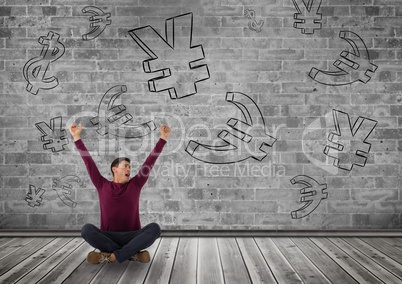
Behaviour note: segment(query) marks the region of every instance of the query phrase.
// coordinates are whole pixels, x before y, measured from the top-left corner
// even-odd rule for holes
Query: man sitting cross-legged
[[[144,249],[152,245],[156,239],[160,236],[161,230],[158,224],[151,223],[144,227],[141,227],[139,211],[139,200],[141,190],[148,178],[154,164],[162,151],[171,130],[168,126],[164,125],[160,126],[160,138],[156,145],[136,175],[130,178],[130,159],[126,158],[118,158],[113,161],[111,165],[111,170],[113,174],[113,181],[109,181],[101,175],[96,165],[81,139],[82,125],[78,125],[74,123],[69,128],[75,144],[84,162],[91,180],[98,192],[100,207],[101,223],[99,228],[92,224],[86,224],[82,227],[81,234],[85,241],[100,252],[93,251],[88,254],[87,261],[92,264],[97,264],[105,262],[113,262],[117,260],[120,263],[126,260],[134,260],[146,263],[150,261],[150,254]]]

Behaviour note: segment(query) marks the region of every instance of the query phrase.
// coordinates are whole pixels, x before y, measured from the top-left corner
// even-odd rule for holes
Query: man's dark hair
[[[114,176],[114,173],[112,169],[113,167],[117,167],[122,161],[126,161],[130,163],[130,159],[125,157],[118,157],[120,158],[116,158],[112,163],[110,168],[113,176]]]

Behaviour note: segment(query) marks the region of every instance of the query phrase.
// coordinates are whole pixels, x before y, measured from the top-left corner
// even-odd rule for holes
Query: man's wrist
[[[73,138],[74,142],[79,140],[82,138],[79,136],[73,136]]]

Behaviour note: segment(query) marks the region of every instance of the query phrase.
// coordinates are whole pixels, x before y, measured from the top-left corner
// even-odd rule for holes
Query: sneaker
[[[107,263],[111,263],[111,261],[109,259],[109,255],[110,257],[111,253],[101,252],[97,252],[93,251],[88,253],[86,261],[90,264],[96,264]]]
[[[150,261],[150,255],[148,251],[146,250],[145,250],[137,253],[128,260],[133,261],[135,261],[143,263],[149,263]]]

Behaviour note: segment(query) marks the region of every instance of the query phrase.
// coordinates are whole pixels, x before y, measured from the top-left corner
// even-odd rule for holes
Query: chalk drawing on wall
[[[55,61],[59,59],[65,52],[65,48],[63,44],[59,41],[60,35],[49,30],[47,36],[43,36],[39,37],[38,42],[42,45],[42,49],[40,55],[31,59],[24,65],[23,70],[23,74],[25,79],[28,83],[26,87],[27,91],[34,95],[38,95],[39,89],[52,89],[58,86],[59,83],[57,78],[53,76],[46,77],[50,64]]]
[[[140,124],[133,124],[133,116],[127,112],[126,106],[122,104],[116,104],[116,100],[120,97],[121,94],[127,92],[127,87],[124,85],[118,85],[111,88],[105,93],[100,102],[98,109],[98,115],[89,120],[94,126],[98,126],[97,133],[103,136],[109,133],[110,134],[118,137],[131,138],[139,138],[148,135],[157,128],[154,122],[150,121]]]
[[[307,216],[313,212],[319,205],[323,199],[327,199],[328,195],[326,191],[327,187],[327,184],[320,184],[314,179],[308,176],[304,175],[298,175],[291,179],[290,181],[293,185],[297,184],[301,184],[306,186],[299,190],[301,195],[300,202],[306,203],[302,207],[297,210],[291,212],[292,219],[298,219],[303,218]]]
[[[64,146],[68,144],[69,142],[66,131],[62,127],[62,118],[61,116],[50,119],[50,126],[45,122],[41,122],[34,124],[43,135],[41,137],[41,142],[47,142],[43,144],[43,149],[48,150],[52,150],[52,152],[57,152],[65,150]]]
[[[245,121],[234,118],[230,118],[226,123],[233,131],[231,134],[228,130],[223,130],[218,134],[218,138],[222,141],[221,145],[212,145],[202,144],[191,139],[184,150],[195,159],[208,163],[215,164],[226,164],[240,162],[250,158],[261,161],[267,156],[270,146],[271,148],[277,139],[269,135],[266,127],[264,118],[259,108],[252,98],[240,92],[228,92],[226,95],[226,101],[232,103],[240,110]]]
[[[72,194],[73,184],[77,184],[80,188],[84,188],[84,184],[79,177],[72,175],[68,175],[61,178],[53,178],[53,182],[52,189],[55,190],[58,196],[63,203],[68,206],[73,208],[76,207],[77,203],[73,200],[71,198]]]
[[[261,32],[264,21],[262,20],[257,21],[255,18],[255,11],[251,9],[246,9],[244,12],[244,17],[248,18],[249,20],[248,26],[250,30],[254,31],[258,33]]]
[[[209,70],[207,65],[199,62],[206,58],[202,45],[193,45],[192,41],[193,27],[193,13],[188,13],[165,20],[165,29],[166,39],[150,26],[141,27],[129,31],[130,35],[134,40],[151,58],[143,61],[143,69],[145,73],[150,73],[155,76],[148,81],[149,92],[161,92],[169,94],[171,99],[179,99],[197,94],[197,84],[210,78]]]
[[[301,141],[302,143],[302,151],[305,156],[309,161],[312,164],[333,175],[335,175],[339,172],[338,168],[333,166],[333,158],[326,155],[322,155],[323,151],[323,147],[327,144],[327,139],[328,135],[334,130],[332,109],[331,111],[322,116],[317,118],[304,128]],[[337,155],[337,152],[332,154]]]
[[[322,0],[292,0],[295,7],[297,11],[294,15],[295,22],[293,26],[297,29],[300,29],[302,34],[314,34],[315,30],[320,30],[322,27],[322,14],[318,12],[320,8]]]
[[[104,11],[97,7],[93,6],[87,6],[82,9],[82,13],[85,14],[90,14],[94,15],[89,17],[91,31],[86,34],[82,35],[82,37],[84,41],[91,40],[95,39],[97,37],[105,30],[106,26],[110,25],[113,22],[109,19],[112,13],[105,13]]]
[[[348,113],[337,110],[333,110],[333,116],[335,128],[335,132],[331,132],[328,136],[329,145],[324,148],[324,154],[334,159],[333,164],[336,167],[344,170],[351,171],[354,165],[364,167],[372,145],[366,141],[376,126],[378,122],[374,120],[359,116],[353,124]]]
[[[33,207],[39,207],[43,201],[42,196],[45,192],[45,190],[41,188],[37,188],[33,185],[29,185],[28,193],[27,194],[25,200],[28,204],[28,206]]]
[[[356,33],[349,31],[341,31],[339,35],[340,38],[348,42],[352,49],[351,51],[343,50],[340,54],[341,58],[336,60],[333,64],[338,70],[336,71],[326,71],[320,70],[314,67],[310,70],[309,75],[312,79],[319,83],[326,85],[335,86],[346,85],[358,82],[367,83],[374,74],[378,67],[378,66],[371,62],[369,52],[365,43]]]

